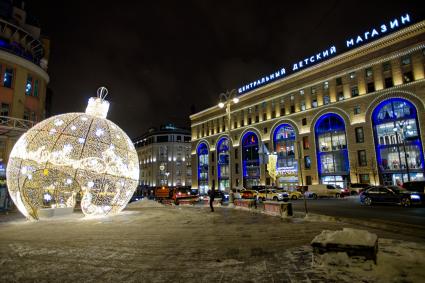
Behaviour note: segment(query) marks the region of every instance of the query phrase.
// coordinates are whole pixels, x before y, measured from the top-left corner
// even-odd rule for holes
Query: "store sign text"
[[[327,49],[312,55],[292,64],[292,68],[290,68],[288,73],[285,68],[281,68],[281,69],[238,88],[238,94],[241,94],[280,79],[284,78],[288,74],[297,72],[305,68],[313,65],[321,61],[328,59],[337,53],[337,45],[332,45]],[[410,15],[406,13],[398,18],[391,20],[387,23],[371,29],[354,37],[352,37],[346,40],[344,45],[344,49],[348,49],[356,47],[362,44],[379,38],[381,35],[393,32],[403,26],[409,25],[411,23],[411,19]]]

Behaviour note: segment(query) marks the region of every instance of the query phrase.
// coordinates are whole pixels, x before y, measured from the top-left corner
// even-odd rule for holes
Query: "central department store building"
[[[425,57],[425,21],[421,21],[363,45],[282,77],[239,95],[239,103],[231,105],[231,125],[229,141],[226,110],[215,106],[190,116],[192,135],[192,187],[204,192],[213,186],[222,190],[229,187],[229,157],[232,173],[233,187],[242,185],[247,188],[256,185],[273,185],[290,189],[301,183],[301,175],[305,184],[335,184],[344,187],[349,183],[396,184],[403,182],[424,179],[425,89],[424,71]],[[267,170],[266,152],[277,154],[276,171],[277,175],[274,181]]]

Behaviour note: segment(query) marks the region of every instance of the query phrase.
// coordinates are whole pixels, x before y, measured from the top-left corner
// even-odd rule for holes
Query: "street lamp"
[[[410,176],[408,160],[408,155],[406,151],[406,147],[405,143],[406,137],[406,131],[410,130],[411,129],[411,125],[409,125],[407,120],[404,120],[397,123],[395,128],[393,128],[394,133],[395,132],[397,138],[398,133],[397,135],[398,131],[402,139],[405,162],[406,169],[408,181],[410,182]],[[401,179],[404,181],[404,178]]]
[[[231,160],[232,144],[233,144],[231,136],[231,103],[235,104],[239,102],[239,98],[237,96],[236,90],[234,89],[230,91],[226,91],[226,93],[221,93],[220,96],[220,101],[218,104],[219,108],[224,108],[226,105],[226,110],[228,125],[228,152],[229,156],[228,160],[229,174],[229,203],[233,203],[232,178],[232,169]]]

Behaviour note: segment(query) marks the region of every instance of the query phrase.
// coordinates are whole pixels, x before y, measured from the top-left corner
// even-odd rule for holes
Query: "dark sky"
[[[346,37],[351,37],[407,12],[411,13],[414,21],[424,19],[424,9],[421,1],[338,1],[230,1],[200,1],[41,1],[26,2],[26,9],[40,21],[42,32],[51,38],[51,55],[49,63],[50,86],[54,93],[53,102],[53,114],[85,110],[88,97],[95,95],[98,87],[104,84],[109,89],[111,105],[108,118],[123,128],[133,138],[145,132],[149,127],[171,122],[177,125],[189,127],[189,116],[193,107],[199,111],[216,104],[220,93],[228,89],[236,88],[263,75],[323,50],[336,42],[345,42]]]

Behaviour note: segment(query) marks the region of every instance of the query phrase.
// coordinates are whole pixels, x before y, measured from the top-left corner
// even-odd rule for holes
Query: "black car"
[[[412,181],[408,182],[404,182],[402,187],[409,191],[412,192],[424,193],[425,191],[425,181]]]
[[[367,205],[378,204],[400,204],[405,207],[410,206],[414,204],[421,204],[424,198],[424,193],[410,192],[402,188],[395,186],[375,186],[367,189],[360,194],[360,200],[363,204]]]

